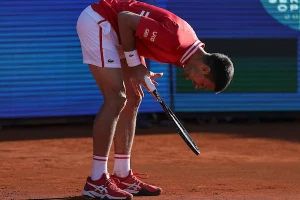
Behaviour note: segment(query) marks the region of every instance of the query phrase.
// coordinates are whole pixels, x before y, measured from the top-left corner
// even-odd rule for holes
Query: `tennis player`
[[[110,199],[131,199],[133,195],[152,196],[161,194],[162,188],[142,182],[132,170],[130,164],[130,158],[135,131],[137,113],[144,94],[141,86],[147,87],[144,81],[144,75],[149,76],[154,84],[158,84],[154,79],[162,77],[163,73],[153,73],[147,69],[144,57],[162,63],[170,63],[183,68],[183,76],[192,81],[196,89],[206,88],[218,93],[226,89],[232,79],[234,72],[233,64],[226,55],[215,53],[207,53],[204,49],[205,45],[198,38],[192,27],[184,20],[167,10],[134,0],[102,0],[85,8],[78,18],[77,25],[77,31],[81,44],[83,59],[83,63],[87,64],[104,98],[104,102],[99,111],[94,122],[93,131],[93,158],[91,174],[87,178],[83,194],[91,198]],[[112,174],[108,174],[107,165],[108,157],[112,143],[114,143],[114,168]]]

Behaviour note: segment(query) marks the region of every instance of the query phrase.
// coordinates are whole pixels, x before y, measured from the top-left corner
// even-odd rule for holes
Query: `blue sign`
[[[298,0],[261,0],[261,2],[266,11],[275,19],[279,22],[293,29],[300,30],[300,23],[299,19],[300,15],[300,4]]]

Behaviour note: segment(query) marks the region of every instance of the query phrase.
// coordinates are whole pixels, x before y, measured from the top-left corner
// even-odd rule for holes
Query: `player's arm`
[[[125,55],[127,63],[130,68],[132,77],[131,78],[133,87],[136,93],[142,96],[144,96],[143,92],[140,85],[141,84],[146,88],[148,88],[143,77],[148,76],[152,79],[162,77],[162,74],[155,74],[150,72],[142,63],[141,59],[136,50],[135,39],[136,35],[136,31],[139,25],[141,18],[141,16],[131,12],[124,11],[118,14],[118,23],[120,36],[122,45]],[[152,81],[155,83],[157,82]]]
[[[118,23],[121,41],[122,42],[123,50],[126,52],[132,51],[136,49],[135,42],[135,33],[140,22],[141,16],[131,12],[125,11],[121,12],[120,12],[118,16]]]
[[[152,43],[156,46],[162,49],[169,50],[176,50],[180,45],[179,29],[179,25],[174,21],[168,17],[162,18],[158,21],[154,20],[151,16],[147,17],[138,15],[134,13],[126,11],[122,11],[124,12],[119,13],[118,20],[120,35],[122,44],[125,51],[130,51],[135,49],[135,37],[140,37],[140,39],[148,41]]]
[[[145,76],[149,76],[149,71],[146,67],[141,64],[140,58],[136,50],[135,41],[135,31],[138,26],[140,20],[140,16],[130,12],[122,11],[124,12],[119,13],[118,16],[118,24],[121,41],[122,46],[124,51],[126,60],[129,67],[127,70],[131,77],[129,77],[131,80],[132,86],[136,94],[142,96],[143,98],[144,94],[140,84],[147,88],[145,84],[144,79]]]

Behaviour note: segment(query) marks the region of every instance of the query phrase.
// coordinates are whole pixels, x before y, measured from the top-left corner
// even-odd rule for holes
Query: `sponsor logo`
[[[108,63],[113,63],[114,61],[115,60],[108,59]]]
[[[149,29],[145,29],[144,34],[144,35],[142,36],[147,37],[149,33]]]
[[[152,35],[150,39],[151,42],[154,42],[156,38],[157,34],[157,32],[152,32]]]
[[[129,54],[129,57],[133,57],[134,55],[133,54]]]
[[[263,6],[268,13],[276,20],[280,23],[281,23],[293,29],[300,30],[300,23],[299,18],[300,20],[300,0],[260,0]]]

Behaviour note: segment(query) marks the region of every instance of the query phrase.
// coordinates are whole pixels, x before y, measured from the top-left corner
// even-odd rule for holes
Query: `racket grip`
[[[145,76],[144,79],[147,86],[150,91],[148,92],[152,92],[156,90],[156,88],[154,84],[152,82],[150,78],[151,77]]]

